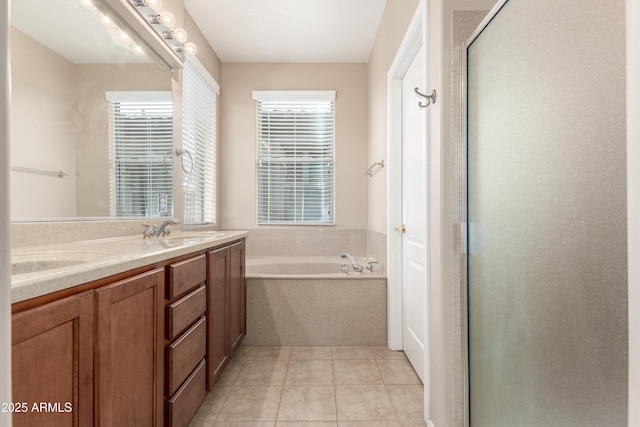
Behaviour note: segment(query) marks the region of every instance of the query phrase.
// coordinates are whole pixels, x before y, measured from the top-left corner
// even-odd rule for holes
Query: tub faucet
[[[166,236],[170,234],[171,230],[168,225],[176,225],[180,224],[179,220],[170,219],[165,221],[159,226],[151,225],[147,223],[142,224],[145,228],[143,235],[144,238],[157,237]]]
[[[354,271],[358,272],[362,272],[363,270],[362,264],[361,266],[350,253],[344,253],[340,256],[343,258],[348,258],[352,264]]]

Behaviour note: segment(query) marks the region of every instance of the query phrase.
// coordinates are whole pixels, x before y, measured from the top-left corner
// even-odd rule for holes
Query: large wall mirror
[[[47,220],[93,218],[129,218],[173,216],[172,168],[173,127],[172,110],[172,72],[169,66],[157,60],[158,56],[130,30],[124,31],[115,23],[116,19],[86,0],[16,0],[11,3],[11,120],[10,124],[11,212],[12,220]]]

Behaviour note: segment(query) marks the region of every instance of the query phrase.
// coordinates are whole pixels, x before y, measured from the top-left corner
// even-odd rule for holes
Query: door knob
[[[404,224],[398,227],[395,227],[395,231],[399,232],[403,234],[406,233],[406,228]]]

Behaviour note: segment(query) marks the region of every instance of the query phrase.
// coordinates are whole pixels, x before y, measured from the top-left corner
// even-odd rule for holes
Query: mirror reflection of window
[[[167,217],[173,215],[172,166],[172,127],[173,117],[171,91],[126,91],[124,92],[107,92],[106,97],[109,104],[109,147],[111,216],[116,217]]]
[[[66,220],[85,218],[112,219],[112,206],[108,132],[108,102],[104,99],[107,91],[172,91],[172,72],[151,47],[129,28],[122,30],[116,24],[120,20],[100,1],[95,1],[93,6],[88,6],[79,0],[17,0],[11,2],[10,54],[11,58],[10,153],[11,216],[13,221]],[[167,204],[153,209],[172,212],[172,198],[167,196]],[[136,215],[147,215],[151,208],[146,207]]]
[[[219,92],[219,86],[207,71],[205,67],[194,57],[188,57],[186,61],[183,76],[183,153],[180,159],[184,173],[183,185],[184,195],[184,224],[216,224],[216,107],[216,99]]]

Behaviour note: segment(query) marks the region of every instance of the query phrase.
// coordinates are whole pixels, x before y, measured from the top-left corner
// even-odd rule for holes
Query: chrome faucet
[[[151,225],[147,223],[141,224],[146,228],[143,232],[143,238],[159,237],[168,236],[171,232],[169,225],[176,225],[181,224],[179,220],[170,219],[165,221],[159,226]]]
[[[361,266],[350,253],[344,253],[340,256],[343,258],[348,258],[352,264],[354,271],[358,272],[362,272],[363,270],[362,264]]]

